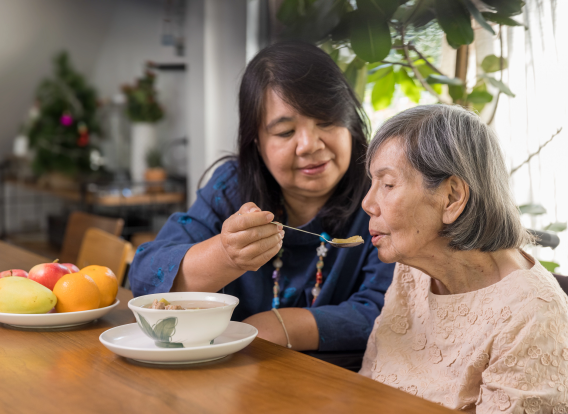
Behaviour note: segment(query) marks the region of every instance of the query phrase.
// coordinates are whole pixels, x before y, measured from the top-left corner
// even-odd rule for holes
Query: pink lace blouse
[[[568,414],[568,299],[552,275],[537,262],[530,270],[515,271],[494,285],[470,293],[451,295],[435,295],[430,292],[431,278],[418,270],[401,264],[396,265],[393,282],[386,294],[385,305],[371,333],[360,374],[450,408],[479,413],[541,413]]]

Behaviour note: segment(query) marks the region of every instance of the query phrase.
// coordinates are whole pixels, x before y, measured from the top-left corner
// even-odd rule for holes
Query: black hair
[[[242,79],[239,95],[238,171],[242,203],[252,201],[263,210],[272,211],[280,219],[282,193],[280,187],[265,165],[257,147],[258,133],[263,121],[265,102],[265,92],[270,88],[276,91],[283,100],[304,116],[346,127],[351,134],[352,144],[351,160],[347,171],[337,185],[333,194],[318,214],[324,230],[329,233],[339,235],[359,208],[370,183],[365,171],[364,159],[366,150],[368,133],[368,121],[359,101],[339,68],[327,53],[310,44],[295,41],[276,43],[262,50],[249,62]]]

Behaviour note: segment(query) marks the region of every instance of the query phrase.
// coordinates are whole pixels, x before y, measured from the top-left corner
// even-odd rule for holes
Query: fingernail
[[[278,230],[283,232],[283,226],[280,224],[277,225]]]
[[[279,233],[280,239],[283,239],[284,238],[284,234],[283,233]]]
[[[272,221],[274,219],[274,215],[272,213],[268,213],[266,216],[268,221]]]

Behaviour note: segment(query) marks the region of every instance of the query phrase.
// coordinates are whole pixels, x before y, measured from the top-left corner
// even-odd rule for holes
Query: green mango
[[[57,298],[50,289],[32,280],[22,277],[13,276],[0,278],[0,312],[5,313],[28,314],[36,314],[47,313],[54,307],[57,302]]]

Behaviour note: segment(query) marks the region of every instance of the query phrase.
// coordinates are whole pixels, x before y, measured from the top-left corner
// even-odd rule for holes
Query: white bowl
[[[157,346],[165,348],[173,348],[192,347],[209,345],[213,339],[222,334],[227,328],[234,309],[239,304],[239,299],[233,296],[215,293],[197,292],[169,292],[140,296],[129,301],[128,306],[133,313],[140,328],[147,336],[154,340]],[[169,302],[178,301],[209,301],[226,303],[226,306],[204,309],[168,310],[151,309],[142,307],[153,303],[155,299],[159,300],[163,298]]]

